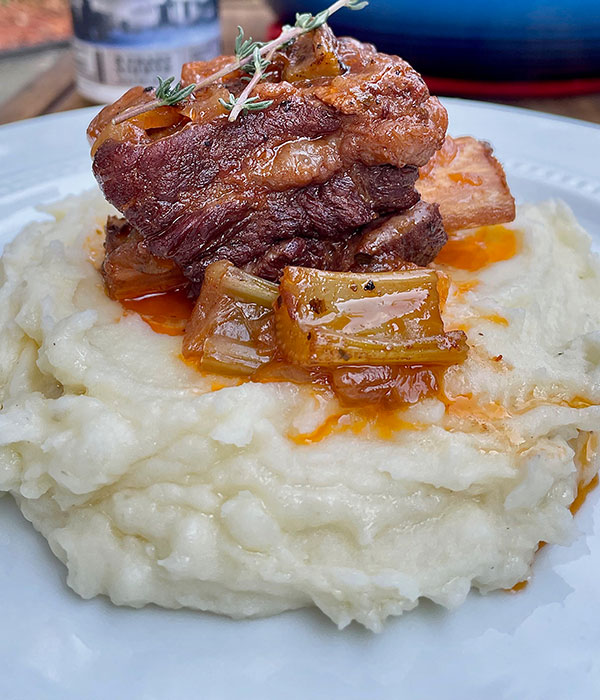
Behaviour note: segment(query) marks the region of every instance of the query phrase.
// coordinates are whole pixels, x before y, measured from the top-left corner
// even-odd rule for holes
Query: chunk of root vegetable
[[[461,331],[445,332],[439,308],[438,277],[435,271],[426,268],[373,274],[327,272],[309,268],[287,267],[282,277],[279,296],[275,305],[275,325],[280,350],[289,362],[306,366],[375,365],[391,364],[448,365],[464,361],[467,352],[466,335]]]

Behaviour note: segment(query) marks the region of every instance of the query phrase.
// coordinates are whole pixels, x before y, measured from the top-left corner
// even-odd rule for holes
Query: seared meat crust
[[[134,230],[126,220],[109,215],[105,229],[105,256],[102,266],[102,271],[109,295],[116,299],[125,299],[137,297],[152,293],[162,292],[187,286],[188,282],[174,261],[154,256],[149,250],[144,239],[138,231]]]
[[[268,194],[263,200],[252,201],[247,198],[227,197],[206,205],[201,211],[182,215],[169,229],[146,237],[148,249],[155,255],[172,259],[179,265],[196,290],[200,287],[206,266],[218,260],[227,259],[240,267],[247,267],[267,278],[276,280],[286,264],[315,266],[325,269],[345,269],[344,260],[353,253],[344,251],[358,229],[377,218],[381,212],[410,207],[420,199],[414,187],[418,169],[409,166],[399,169],[386,166],[373,167],[355,166],[349,170],[333,177],[323,184]],[[262,256],[268,256],[262,265]]]
[[[116,206],[144,240],[145,249],[158,258],[173,261],[197,293],[207,265],[222,258],[274,280],[286,264],[309,265],[331,269],[349,269],[362,226],[412,207],[420,200],[414,184],[421,167],[443,143],[447,122],[445,110],[432,98],[420,76],[400,58],[377,53],[374,47],[349,39],[337,40],[326,26],[299,39],[288,52],[275,56],[271,78],[256,86],[256,97],[274,101],[269,108],[241,115],[231,123],[218,99],[242,91],[239,71],[199,91],[182,106],[149,113],[114,127],[109,121],[120,108],[112,104],[90,124],[89,134],[95,141],[93,171],[107,199]],[[221,67],[228,59],[221,57],[211,62],[185,65],[183,83],[196,82]],[[148,98],[136,88],[122,98],[123,107]],[[417,258],[423,261],[432,247],[427,242]],[[419,248],[416,237],[411,248]]]
[[[403,262],[410,262],[420,266],[425,266],[434,259],[447,241],[447,237],[438,205],[419,201],[412,207],[400,213],[378,220],[364,229],[355,251],[353,271],[370,271],[374,272],[391,270],[401,267]]]
[[[513,220],[515,216],[515,203],[507,183],[503,168],[494,156],[490,144],[470,137],[451,138],[447,137],[443,146],[421,170],[417,188],[424,200],[438,204],[446,229],[452,231],[465,228],[504,223]]]
[[[150,251],[148,242],[123,219],[109,218],[106,229],[106,256],[103,269],[111,297],[122,298],[130,293],[137,273],[140,278],[136,285],[146,293],[155,286],[157,291],[187,286],[194,297],[199,293],[205,269],[211,263],[227,259],[251,273],[263,278],[277,281],[286,265],[295,265],[335,271],[376,272],[398,269],[412,265],[425,265],[435,258],[447,239],[438,206],[419,201],[401,213],[378,219],[349,238],[290,237],[265,241],[261,254],[254,257],[256,237],[261,233],[259,218],[257,228],[242,222],[240,229],[244,236],[250,236],[251,243],[228,239],[224,244],[181,271],[174,261],[165,256],[169,251],[161,251],[162,255]],[[133,258],[121,269],[124,256]]]
[[[205,205],[227,194],[250,201],[271,191],[271,187],[251,187],[249,180],[251,174],[243,166],[248,154],[265,148],[265,144],[279,144],[295,139],[313,138],[336,131],[340,123],[331,111],[316,101],[309,102],[296,99],[289,102],[285,120],[274,110],[250,113],[233,123],[223,119],[203,124],[190,123],[171,136],[146,143],[138,143],[108,139],[98,149],[93,162],[93,172],[108,201],[124,213],[125,217],[144,234],[162,231],[184,212],[200,212]]]

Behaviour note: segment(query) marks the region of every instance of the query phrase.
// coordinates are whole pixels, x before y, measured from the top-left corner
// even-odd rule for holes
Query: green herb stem
[[[247,104],[251,94],[254,88],[262,78],[265,69],[269,66],[274,53],[276,49],[274,47],[262,60],[260,54],[260,50],[257,46],[254,51],[254,73],[251,79],[246,86],[241,94],[237,99],[235,105],[231,110],[228,119],[231,122],[235,121],[237,117],[244,109]],[[267,100],[269,104],[265,104],[264,108],[271,105],[273,100]],[[258,104],[254,101],[254,105]]]
[[[265,108],[273,101],[258,102],[249,95],[264,73],[265,64],[259,60],[265,56],[269,62],[276,50],[326,23],[330,16],[341,9],[361,10],[368,4],[368,0],[337,0],[331,6],[313,16],[309,13],[297,14],[295,26],[284,26],[279,36],[267,43],[253,42],[251,38],[245,41],[243,31],[239,26],[236,42],[236,60],[195,84],[182,88],[179,83],[169,92],[173,77],[161,82],[155,94],[155,99],[127,109],[112,120],[112,124],[118,124],[128,119],[166,104],[173,105],[185,98],[180,96],[182,91],[186,92],[185,97],[194,93],[237,70],[251,63],[254,65],[253,77],[237,100],[232,94],[229,101],[220,100],[226,109],[230,110],[229,121],[234,121],[241,112]],[[167,83],[167,99],[172,100],[179,96],[177,102],[167,101],[158,95],[164,84]]]

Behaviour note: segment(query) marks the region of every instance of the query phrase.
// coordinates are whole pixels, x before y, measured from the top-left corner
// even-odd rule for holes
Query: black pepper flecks
[[[309,306],[314,313],[319,315],[323,313],[325,309],[324,300],[317,298],[312,298],[309,302]]]

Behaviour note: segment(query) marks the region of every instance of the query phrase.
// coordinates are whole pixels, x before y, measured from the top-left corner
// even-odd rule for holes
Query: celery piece
[[[438,277],[435,271],[427,268],[371,274],[327,272],[309,268],[289,267],[284,271],[275,308],[276,333],[280,348],[288,361],[307,366],[333,366],[349,364],[436,364],[447,365],[463,361],[467,353],[466,336],[460,331],[445,333],[439,306]]]

